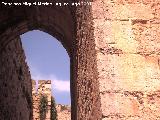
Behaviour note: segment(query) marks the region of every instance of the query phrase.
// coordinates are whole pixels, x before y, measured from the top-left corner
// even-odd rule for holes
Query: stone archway
[[[160,59],[159,55],[160,13],[159,15],[160,2],[153,0],[93,0],[91,6],[63,7],[50,7],[46,8],[40,7],[13,7],[15,6],[6,7],[1,4],[0,9],[0,54],[0,67],[1,65],[0,74],[0,116],[3,118],[7,113],[17,120],[17,117],[24,116],[24,112],[21,113],[21,107],[11,107],[22,105],[17,103],[13,93],[19,97],[19,100],[28,98],[29,94],[30,88],[26,81],[21,84],[15,84],[13,80],[24,80],[25,75],[29,76],[23,72],[26,67],[21,50],[20,43],[14,42],[19,39],[19,35],[29,30],[35,29],[39,29],[48,33],[58,38],[67,50],[70,55],[71,65],[71,84],[72,120],[90,120],[123,119],[131,120],[136,119],[143,119],[147,120],[160,118],[159,111],[160,110],[159,103],[159,84],[160,78],[159,59]],[[25,103],[30,103],[30,99],[27,99]],[[24,103],[24,111],[28,108]],[[60,0],[64,3],[70,0]],[[82,1],[81,0],[69,1],[72,2]],[[18,96],[21,93],[25,93],[24,95]],[[24,0],[17,0],[22,2]],[[28,116],[26,120],[30,119]],[[13,83],[10,82],[11,79]]]
[[[5,107],[5,109],[1,109],[0,114],[3,120],[7,116],[3,114],[7,111],[9,115],[8,119],[13,118],[11,119],[15,120],[23,118],[25,120],[32,119],[30,102],[31,102],[30,94],[31,88],[30,78],[27,66],[25,62],[25,57],[23,51],[19,42],[19,35],[20,35],[30,30],[38,29],[42,31],[46,32],[52,35],[58,39],[66,49],[70,57],[71,69],[71,95],[72,115],[72,119],[75,120],[86,119],[84,120],[95,119],[99,119],[101,115],[100,109],[99,94],[97,76],[98,76],[96,64],[96,57],[95,46],[93,36],[92,17],[90,7],[82,6],[77,7],[77,8],[69,6],[61,7],[54,6],[50,7],[38,7],[36,6],[28,8],[29,7],[17,7],[11,6],[9,7],[1,5],[1,10],[0,14],[1,18],[0,23],[0,54],[1,58],[5,58],[0,61],[3,70],[1,72],[1,80],[0,85],[2,86],[1,91],[2,93],[0,99],[1,108],[3,108],[7,103],[9,107]],[[11,99],[15,99],[10,92],[16,93],[16,97],[23,100],[21,101],[26,101],[26,103],[22,102],[11,101]],[[14,84],[10,83],[10,79],[15,80]],[[75,2],[73,1],[66,0],[66,2]],[[7,99],[6,103],[2,102]],[[22,51],[18,54],[17,51]],[[20,110],[20,108],[23,104],[23,106]],[[8,91],[6,92],[6,88]],[[11,111],[11,107],[13,108]]]

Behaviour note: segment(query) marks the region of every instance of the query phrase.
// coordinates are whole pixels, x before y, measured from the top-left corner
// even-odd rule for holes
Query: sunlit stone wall
[[[32,80],[32,89],[33,105],[33,120],[40,120],[40,114],[39,110],[40,98],[41,95],[46,95],[48,100],[48,104],[47,108],[46,119],[44,120],[50,120],[51,118],[51,110],[50,112],[51,108],[51,80],[40,80],[39,79],[38,84],[36,88],[36,81],[34,80]],[[36,89],[37,88],[39,89]]]
[[[92,10],[94,25],[94,35],[96,47],[97,55],[98,77],[100,93],[101,103],[102,116],[102,120],[140,120],[138,119],[147,120],[156,120],[160,119],[160,113],[159,115],[160,107],[160,58],[159,54],[160,46],[160,18],[160,1],[150,0],[94,0],[92,4]]]
[[[71,120],[71,107],[68,105],[57,104],[56,106],[57,114],[57,120]]]

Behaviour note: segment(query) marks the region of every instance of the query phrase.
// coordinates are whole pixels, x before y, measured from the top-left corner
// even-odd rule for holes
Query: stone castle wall
[[[14,39],[4,48],[4,49],[0,51],[0,98],[0,120],[32,120],[32,103],[31,78],[27,64],[25,61],[26,58],[25,57],[21,42],[19,37]]]
[[[48,111],[46,115],[46,119],[44,120],[50,120],[51,118],[51,80],[38,80],[38,84],[36,87],[36,81],[34,80],[32,80],[32,89],[33,105],[33,120],[40,120],[39,108],[40,96],[43,95],[47,95],[48,101]],[[60,104],[56,105],[57,115],[58,120],[71,120],[71,107],[67,105],[63,105]],[[39,89],[36,89],[37,88]]]
[[[29,107],[27,106],[28,100],[23,95],[18,97],[22,100],[22,104],[17,104],[18,111],[15,112],[15,107],[10,107],[18,102],[13,99],[11,89],[6,89],[6,86],[10,85],[14,89],[16,97],[23,92],[22,86],[25,86],[24,92],[28,90],[27,84],[18,84],[22,82],[14,82],[10,84],[10,79],[16,81],[23,76],[18,78],[22,70],[18,66],[25,66],[24,59],[19,64],[19,54],[15,54],[18,49],[12,42],[19,35],[30,30],[37,29],[43,30],[60,39],[70,55],[71,63],[71,82],[72,116],[72,120],[155,120],[159,120],[160,102],[159,98],[160,90],[160,55],[159,57],[160,43],[160,0],[93,0],[91,6],[77,6],[74,10],[74,7],[42,7],[24,8],[20,7],[15,9],[14,7],[1,7],[0,16],[3,19],[0,19],[0,56],[1,58],[0,63],[2,67],[1,74],[0,88],[2,93],[0,99],[2,109],[1,110],[0,116],[3,120],[5,113],[9,113],[9,116],[16,120],[20,118],[28,120],[30,118],[28,113]],[[26,117],[21,117],[25,115],[21,113],[22,109],[26,112]],[[11,50],[7,47],[8,43],[11,43]],[[9,62],[13,60],[16,65],[13,65]],[[16,71],[17,67],[19,70]],[[11,55],[16,55],[16,57]]]
[[[58,105],[56,105],[57,115],[57,120],[71,120],[71,107],[67,105],[56,104]]]
[[[95,43],[94,34],[93,19],[91,11],[92,11],[92,6],[77,6],[76,13],[77,31],[76,38],[73,42],[74,48],[73,59],[71,64],[73,64],[73,68],[72,72],[76,72],[76,73],[71,76],[71,93],[75,94],[74,99],[72,98],[76,104],[72,103],[71,108],[72,106],[72,113],[73,119],[78,120],[99,120],[101,116],[101,105],[99,93],[99,85],[98,76],[97,65],[96,56]],[[72,77],[73,75],[73,80],[72,82]],[[77,0],[80,1],[82,0]]]
[[[92,2],[92,10],[94,26],[94,35],[96,47],[95,48],[97,52],[97,66],[99,75],[98,76],[100,94],[102,115],[101,120],[160,120],[160,113],[159,115],[160,108],[160,101],[159,97],[160,93],[160,56],[159,52],[160,48],[160,0],[96,0]]]
[[[51,110],[50,112],[51,108],[51,80],[39,80],[38,83],[38,88],[36,91],[36,81],[34,80],[32,80],[32,89],[33,105],[33,120],[40,120],[39,104],[41,95],[46,95],[48,100],[48,106],[47,110],[48,108],[46,115],[46,119],[44,120],[50,120],[50,116]]]

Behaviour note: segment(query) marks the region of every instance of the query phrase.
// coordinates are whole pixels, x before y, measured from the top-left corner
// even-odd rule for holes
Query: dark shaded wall
[[[94,35],[94,31],[91,10],[91,6],[78,6],[76,9],[76,20],[77,24],[76,29],[76,38],[74,42],[73,40],[74,48],[74,53],[73,57],[74,71],[76,71],[76,73],[72,76],[74,76],[76,92],[76,111],[76,120],[99,120],[101,116],[101,112],[100,108],[101,104],[100,105],[99,88],[99,84],[97,80],[98,78],[96,55],[95,44]]]
[[[70,57],[71,63],[71,92],[72,114],[72,120],[99,120],[101,116],[100,104],[99,87],[97,79],[98,77],[96,56],[94,35],[94,30],[92,20],[92,16],[91,12],[92,12],[91,6],[80,6],[76,7],[72,6],[60,7],[56,6],[40,7],[35,6],[31,7],[10,7],[2,6],[0,9],[0,24],[1,22],[0,29],[0,51],[7,49],[7,45],[12,43],[11,41],[16,37],[28,31],[36,29],[46,32],[55,37],[59,40],[66,49]],[[31,89],[30,81],[25,80],[26,83],[21,83],[22,86],[27,86]],[[11,70],[18,68],[15,66],[8,66],[10,67],[3,66],[7,69]],[[11,85],[17,87],[15,88],[21,89],[20,85],[20,82],[17,84],[10,83]],[[74,0],[59,0],[59,2],[74,2]],[[25,65],[24,58],[22,63],[18,63],[18,66],[22,66]],[[21,104],[25,108],[23,109],[28,109],[25,102]],[[11,58],[17,62],[19,61],[18,57]],[[4,81],[4,77],[8,73],[3,73],[2,81]],[[17,76],[21,73],[13,73],[11,75]],[[21,110],[21,106],[17,106],[19,113]],[[3,53],[0,57],[4,59]],[[26,116],[30,116],[29,115],[26,111]],[[16,118],[20,115],[15,114]],[[6,83],[9,84],[9,79]],[[2,105],[6,105],[5,103],[2,103]],[[8,53],[7,50],[4,54]],[[12,51],[14,53],[14,47]],[[9,58],[12,56],[8,56],[8,60]],[[4,63],[0,61],[2,65]],[[20,95],[20,99],[23,99]],[[26,120],[23,118],[20,120]],[[17,91],[15,94],[19,93]],[[4,112],[4,109],[1,110]],[[4,98],[2,101],[4,102]],[[2,115],[5,113],[1,113]],[[18,120],[19,118],[15,119]],[[13,79],[16,80],[16,78]],[[30,78],[27,79],[30,80]]]
[[[20,38],[15,38],[17,39],[12,40],[4,49],[0,51],[0,120],[32,120],[32,101],[31,86],[32,88],[31,82],[31,78],[29,70],[27,65],[25,61],[25,57]]]

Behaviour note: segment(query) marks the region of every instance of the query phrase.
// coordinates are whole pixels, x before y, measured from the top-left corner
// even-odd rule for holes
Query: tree
[[[56,107],[55,100],[53,96],[51,96],[51,120],[58,120],[57,117],[57,112]]]
[[[46,95],[41,95],[40,98],[39,110],[40,114],[40,120],[45,120],[47,111],[48,109],[48,100]]]

